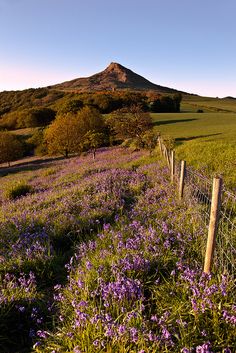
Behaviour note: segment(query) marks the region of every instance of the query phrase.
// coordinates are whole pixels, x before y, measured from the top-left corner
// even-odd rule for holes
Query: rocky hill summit
[[[112,62],[106,69],[100,72],[89,77],[83,78],[79,78],[59,84],[53,86],[53,88],[65,90],[91,91],[118,90],[126,89],[137,90],[153,90],[157,91],[161,93],[175,93],[179,91],[166,87],[161,86],[153,83],[129,69],[125,67],[118,63]]]

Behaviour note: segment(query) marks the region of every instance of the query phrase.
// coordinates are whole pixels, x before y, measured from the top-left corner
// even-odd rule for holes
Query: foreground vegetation
[[[168,172],[156,155],[152,157],[145,151],[133,152],[123,148],[100,149],[94,161],[90,155],[56,162],[41,170],[30,172],[19,173],[1,178],[0,211],[0,254],[1,292],[0,350],[4,352],[121,352],[196,352],[233,353],[235,349],[235,286],[226,274],[217,273],[207,276],[202,274],[202,256],[205,246],[205,229],[202,225],[195,206],[177,201],[174,190],[168,179]],[[20,185],[22,178],[29,187],[28,191]]]

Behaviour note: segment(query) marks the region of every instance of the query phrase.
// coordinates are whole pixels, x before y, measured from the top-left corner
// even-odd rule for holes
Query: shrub
[[[168,150],[172,150],[174,148],[175,144],[175,139],[172,137],[168,135],[164,136],[163,137],[163,141],[165,145]]]
[[[5,189],[4,194],[5,198],[10,200],[14,200],[22,196],[24,196],[32,192],[33,191],[32,186],[24,182],[20,182],[10,185]]]
[[[27,141],[27,143],[32,145],[34,149],[34,154],[37,155],[42,156],[47,154],[47,147],[44,141],[44,128],[38,128],[33,134]]]
[[[46,176],[44,177],[54,175],[57,171],[57,169],[52,167],[53,168],[49,168],[45,169],[42,173],[42,176]]]
[[[10,162],[19,159],[23,156],[24,150],[22,143],[21,143],[17,137],[7,132],[0,132],[0,163],[4,163],[7,162],[10,166]]]

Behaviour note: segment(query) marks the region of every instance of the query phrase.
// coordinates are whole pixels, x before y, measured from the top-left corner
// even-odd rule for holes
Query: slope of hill
[[[32,88],[20,91],[8,91],[0,92],[0,118],[9,113],[25,109],[30,109],[33,107],[49,107],[58,112],[61,106],[72,100],[80,100],[85,101],[85,106],[89,101],[89,104],[94,104],[93,99],[96,95],[98,96],[102,94],[106,95],[105,102],[109,98],[119,99],[121,95],[128,93],[142,94],[146,95],[149,90],[161,95],[171,95],[177,93],[181,93],[183,98],[181,104],[181,112],[195,112],[199,110],[206,112],[229,113],[236,112],[236,99],[229,97],[222,98],[204,97],[194,94],[192,94],[155,84],[151,82],[127,68],[117,63],[112,62],[105,70],[86,78],[77,78],[73,80],[51,86],[38,88],[34,89]],[[100,97],[100,101],[103,99]]]
[[[129,69],[117,63],[112,62],[104,71],[98,73],[86,78],[79,78],[59,84],[52,86],[56,89],[69,90],[92,91],[111,90],[121,89],[144,90],[153,90],[157,91],[161,93],[174,93],[178,92],[177,90],[170,88],[157,85],[149,81],[143,77],[135,73]]]
[[[206,241],[206,231],[199,219],[194,203],[181,202],[176,198],[175,185],[169,183],[169,171],[160,161],[160,156],[148,157],[148,152],[116,148],[100,149],[94,161],[90,155],[55,161],[36,170],[21,171],[1,178],[0,191],[0,292],[1,313],[0,328],[0,352],[23,353],[81,352],[94,353],[100,352],[115,353],[135,352],[144,353],[235,352],[235,291],[233,279],[225,271],[223,277],[217,268],[210,277],[202,273],[202,264]],[[23,180],[30,187],[31,193],[12,199],[10,192]]]

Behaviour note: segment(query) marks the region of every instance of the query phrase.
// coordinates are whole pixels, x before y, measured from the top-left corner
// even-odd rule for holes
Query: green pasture
[[[193,95],[184,95],[181,104],[181,111],[184,112],[197,112],[198,109],[203,110],[203,112],[219,112],[223,113],[224,112],[232,112],[236,113],[236,99],[230,98],[218,98],[204,97]]]
[[[179,159],[185,159],[187,163],[202,171],[209,176],[216,174],[222,175],[226,186],[232,189],[236,190],[236,113],[161,113],[152,115],[154,122],[155,129],[160,132],[162,136],[170,136],[176,139],[176,154]]]
[[[159,131],[163,134],[167,134],[175,138],[180,142],[196,139],[202,138],[209,141],[210,140],[214,141],[219,139],[225,141],[230,142],[236,138],[236,113],[156,113],[152,115],[155,127]]]

